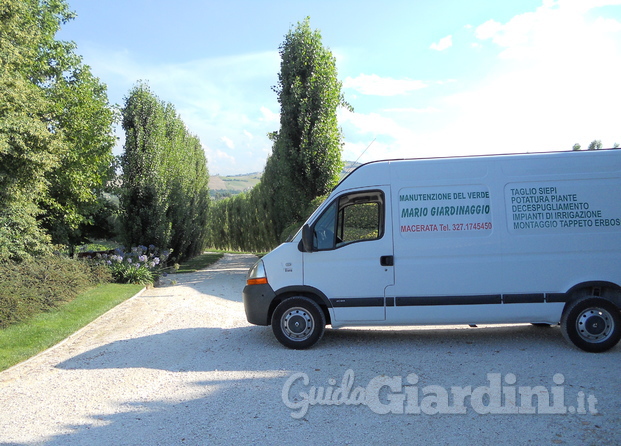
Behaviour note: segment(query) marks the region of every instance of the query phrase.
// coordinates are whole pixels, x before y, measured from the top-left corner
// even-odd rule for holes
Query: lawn
[[[56,344],[120,303],[137,294],[144,287],[140,285],[103,284],[84,292],[71,301],[51,311],[39,314],[26,321],[12,325],[0,331],[0,372],[35,355],[40,352]]]
[[[188,260],[181,264],[176,272],[179,273],[187,273],[194,272],[207,267],[211,265],[216,262],[225,255],[222,253],[208,252]]]
[[[115,306],[138,293],[144,287],[140,285],[116,284],[103,284],[86,291],[71,301],[51,311],[38,314],[27,320],[10,326],[0,331],[0,372],[35,355],[40,352],[60,342]],[[206,253],[182,263],[176,273],[189,273],[205,268],[214,263],[223,257],[224,253]]]

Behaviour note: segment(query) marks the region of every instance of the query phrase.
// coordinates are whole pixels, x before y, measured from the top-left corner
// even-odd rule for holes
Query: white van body
[[[592,299],[585,305],[578,304],[564,330],[571,341],[587,351],[603,351],[615,345],[621,335],[619,312],[621,305],[621,150],[383,161],[360,166],[341,182],[290,242],[284,243],[262,258],[250,272],[243,297],[248,321],[260,325],[271,325],[280,341],[291,348],[307,348],[321,337],[326,322],[332,326],[477,324],[514,323],[558,324],[578,301]],[[291,298],[291,303],[274,317],[278,305]],[[308,308],[307,301],[315,302],[315,307]]]

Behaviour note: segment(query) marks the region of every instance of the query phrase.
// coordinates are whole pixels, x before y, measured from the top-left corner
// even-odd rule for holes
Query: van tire
[[[305,349],[311,347],[320,340],[324,333],[326,322],[324,313],[316,302],[306,297],[297,296],[288,298],[281,302],[276,308],[273,313],[271,323],[273,332],[278,341],[285,346],[292,349]]]
[[[598,297],[590,296],[568,303],[561,318],[561,331],[566,339],[582,350],[595,353],[607,351],[616,345],[621,338],[621,315],[619,309],[609,300]]]

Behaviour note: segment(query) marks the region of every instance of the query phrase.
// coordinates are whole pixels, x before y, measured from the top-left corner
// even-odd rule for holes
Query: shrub
[[[155,279],[154,274],[146,266],[138,264],[119,263],[112,266],[112,274],[116,282],[120,283],[137,284],[147,285],[153,283]]]
[[[158,280],[164,265],[170,254],[170,251],[162,251],[151,244],[149,247],[142,246],[134,247],[128,253],[120,248],[116,250],[114,254],[109,255],[105,254],[100,254],[96,255],[93,263],[96,266],[107,266],[112,276],[113,280],[119,283],[124,283],[148,285]]]
[[[91,266],[85,262],[71,259],[66,257],[50,255],[21,262],[6,262],[0,263],[0,328],[4,328],[11,323],[23,320],[36,313],[56,308],[60,303],[70,301],[86,288],[110,279],[110,275],[106,271],[95,265]]]
[[[96,283],[100,284],[113,282],[113,276],[109,268],[104,265],[100,264],[89,264],[90,268],[92,280]]]

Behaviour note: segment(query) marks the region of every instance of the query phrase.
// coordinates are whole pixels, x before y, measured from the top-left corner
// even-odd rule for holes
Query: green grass
[[[211,265],[216,262],[223,257],[224,253],[216,253],[210,252],[197,256],[182,263],[176,273],[186,273],[195,272],[199,270],[207,267]]]
[[[91,289],[79,295],[71,301],[51,311],[39,314],[26,321],[12,325],[0,331],[0,372],[35,355],[40,352],[56,344],[86,325],[110,309],[139,292],[144,286],[138,285],[104,284]]]
[[[102,251],[106,251],[123,247],[120,243],[108,240],[98,240],[91,243],[82,245],[77,247],[77,252]]]

